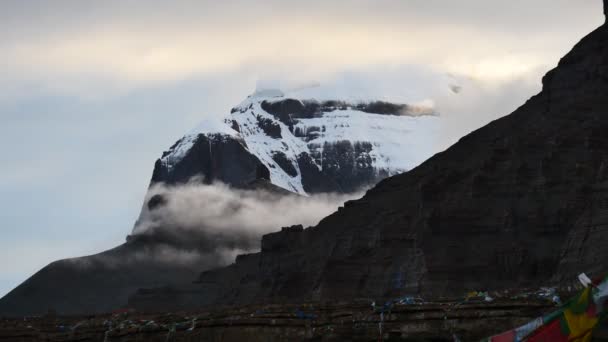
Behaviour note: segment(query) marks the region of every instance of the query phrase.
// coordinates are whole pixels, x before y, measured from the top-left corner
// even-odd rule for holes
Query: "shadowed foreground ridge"
[[[201,273],[198,292],[165,291],[161,294],[151,290],[142,291],[130,299],[133,306],[144,308],[158,308],[160,303],[168,304],[177,298],[186,297],[193,305],[269,303],[315,301],[361,298],[389,298],[409,294],[423,294],[425,298],[458,295],[473,289],[495,289],[532,287],[572,280],[581,271],[597,277],[608,269],[608,133],[608,28],[605,24],[578,43],[543,80],[543,90],[514,112],[468,135],[446,151],[436,155],[412,171],[382,181],[361,199],[347,203],[344,208],[322,220],[318,226],[303,230],[299,227],[286,228],[281,232],[264,236],[260,253],[242,256],[230,267]]]
[[[82,341],[132,342],[141,341],[159,342],[174,341],[266,341],[380,341],[378,327],[382,323],[383,341],[399,340],[405,331],[411,341],[453,341],[454,333],[464,341],[474,341],[494,332],[520,324],[535,317],[539,311],[548,309],[552,306],[546,302],[520,300],[491,303],[429,303],[422,305],[396,305],[384,316],[370,308],[369,302],[339,303],[324,305],[301,304],[297,305],[264,305],[170,314],[138,314],[128,313],[90,317],[65,317],[49,316],[15,320],[0,320],[0,341],[46,341],[51,342]]]

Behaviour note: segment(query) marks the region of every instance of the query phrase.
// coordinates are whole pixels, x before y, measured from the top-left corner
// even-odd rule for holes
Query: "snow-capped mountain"
[[[350,192],[375,183],[383,178],[409,170],[430,156],[439,120],[432,107],[393,103],[386,101],[375,101],[357,102],[338,100],[323,100],[316,98],[303,98],[306,94],[293,93],[285,94],[279,90],[268,89],[257,91],[231,110],[230,114],[222,119],[205,121],[182,138],[157,161],[151,182],[182,183],[200,175],[205,182],[220,181],[241,188],[257,180],[264,179],[277,186],[298,194],[325,192]]]

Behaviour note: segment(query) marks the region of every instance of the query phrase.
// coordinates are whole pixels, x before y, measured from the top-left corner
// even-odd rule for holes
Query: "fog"
[[[164,246],[154,257],[181,262],[197,259],[196,254],[215,260],[221,264],[231,263],[238,254],[254,252],[260,249],[261,235],[279,230],[283,227],[300,224],[306,227],[316,225],[320,220],[338,209],[345,201],[361,197],[363,193],[343,194],[320,194],[308,196],[278,194],[264,190],[239,190],[220,183],[206,185],[192,181],[187,184],[170,186],[159,184],[152,186],[147,194],[141,214],[133,230],[131,239],[144,239]]]

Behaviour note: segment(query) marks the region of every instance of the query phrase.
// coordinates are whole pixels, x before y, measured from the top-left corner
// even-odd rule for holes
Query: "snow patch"
[[[293,129],[300,129],[304,131],[312,127],[320,127],[317,137],[308,142],[309,147],[314,146],[311,151],[321,153],[323,147],[326,143],[333,144],[346,140],[352,143],[365,142],[372,144],[371,155],[375,169],[388,171],[389,176],[406,171],[416,166],[429,157],[426,151],[430,151],[438,131],[438,117],[426,115],[417,117],[370,114],[355,110],[347,109],[324,113],[322,117],[307,119],[298,119],[299,123],[295,125]]]
[[[297,161],[297,156],[301,153],[308,153],[310,152],[305,142],[297,138],[290,132],[288,127],[261,108],[261,103],[268,98],[251,98],[240,105],[245,110],[234,112],[232,115],[233,119],[239,124],[241,137],[245,140],[247,146],[250,152],[254,154],[270,171],[270,181],[274,184],[290,191],[301,194],[306,194],[303,188],[301,175]],[[268,136],[258,124],[258,117],[261,119],[267,119],[278,125],[281,129],[282,139],[276,139]],[[272,157],[279,152],[284,154],[297,171],[297,175],[293,177],[286,173]]]

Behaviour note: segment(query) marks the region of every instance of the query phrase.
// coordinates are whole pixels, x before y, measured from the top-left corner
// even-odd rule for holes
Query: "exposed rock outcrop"
[[[192,146],[179,158],[179,162],[173,163],[168,152],[164,154],[162,159],[156,161],[152,177],[152,183],[179,184],[187,183],[194,177],[202,177],[202,181],[207,184],[214,182],[220,182],[234,186],[243,187],[258,179],[269,179],[269,172],[266,166],[256,157],[249,152],[244,141],[220,134],[200,134],[193,138]],[[183,139],[174,144],[173,149],[183,143]]]

